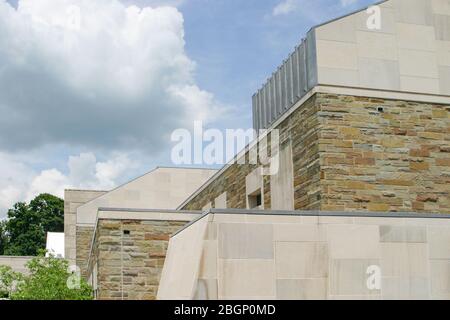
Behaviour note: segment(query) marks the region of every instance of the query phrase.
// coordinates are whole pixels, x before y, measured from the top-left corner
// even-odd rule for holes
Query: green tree
[[[23,280],[23,276],[22,274],[18,272],[14,272],[11,267],[7,266],[0,266],[0,299],[9,299],[14,291],[16,286],[19,282]]]
[[[5,227],[6,221],[0,221],[0,255],[3,255],[4,253],[5,248],[7,245],[7,238],[6,231]]]
[[[41,194],[34,199],[30,202],[29,207],[31,211],[37,213],[40,219],[40,223],[45,232],[64,232],[64,200],[52,195],[48,194]]]
[[[73,274],[68,271],[69,264],[67,260],[56,258],[52,256],[49,257],[39,256],[34,258],[27,264],[30,274],[24,277],[18,282],[15,290],[10,295],[11,300],[92,300],[92,288],[87,282],[77,275]]]
[[[15,204],[13,208],[8,211],[8,218],[5,224],[4,229],[7,236],[5,243],[3,252],[5,255],[20,256],[33,256],[37,255],[38,251],[45,248],[46,232],[63,232],[64,228],[64,200],[49,194],[41,194],[34,199],[28,204],[20,202]]]

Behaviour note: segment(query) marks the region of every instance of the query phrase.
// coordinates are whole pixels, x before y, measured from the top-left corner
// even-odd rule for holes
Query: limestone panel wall
[[[77,224],[87,224],[94,225],[96,221],[97,213],[98,208],[104,207],[113,208],[132,208],[143,209],[147,208],[160,209],[174,209],[187,197],[191,194],[209,178],[216,172],[216,170],[189,168],[157,168],[152,171],[125,184],[82,206],[77,209]]]
[[[188,221],[162,220],[129,220],[99,219],[96,232],[94,246],[91,255],[89,271],[89,278],[94,286],[97,299],[108,300],[155,300],[170,236],[184,226]]]
[[[260,211],[235,212],[231,214],[225,210],[217,210],[190,226],[170,239],[168,255],[157,299],[373,299],[450,299],[450,215],[437,215],[427,218],[414,214],[402,216],[385,215],[313,213],[304,215],[300,212],[282,214]],[[202,255],[197,254],[198,244],[195,237],[183,234],[206,223],[208,228],[203,232]],[[191,268],[188,275],[197,275],[197,281],[172,281],[182,277],[185,271],[178,267],[186,260],[194,260],[187,263]]]
[[[439,212],[450,212],[450,105],[443,105],[347,96],[320,94],[316,99],[319,109],[320,132],[319,136],[321,185],[322,191],[322,210],[345,210]]]
[[[316,40],[318,84],[325,84],[390,90],[399,91],[450,95],[450,6],[447,0],[390,0],[378,5],[380,10],[379,15],[373,11],[369,13],[364,10],[324,24],[313,29]],[[367,22],[375,13],[379,18],[379,25],[375,28],[368,28]]]

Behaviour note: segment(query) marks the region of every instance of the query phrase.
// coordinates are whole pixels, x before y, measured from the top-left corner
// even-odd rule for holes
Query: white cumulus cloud
[[[273,10],[272,14],[275,16],[285,15],[290,13],[296,10],[298,6],[299,2],[296,0],[284,0],[273,8]]]
[[[108,190],[143,171],[142,161],[136,161],[130,154],[140,153],[143,159],[158,159],[164,150],[170,155],[170,134],[175,128],[190,127],[195,119],[207,123],[216,120],[228,108],[216,100],[213,94],[200,88],[195,79],[196,63],[185,53],[184,18],[178,8],[185,0],[19,0],[16,9],[5,0],[0,1],[0,219],[15,202],[28,201],[40,193],[51,193],[61,197],[65,188],[101,189]],[[54,150],[65,150],[60,155]]]
[[[54,143],[119,149],[146,148],[150,153],[161,148],[161,137],[193,120],[213,120],[221,106],[212,95],[198,87],[194,79],[195,62],[188,57],[185,51],[183,16],[175,7],[146,7],[128,6],[116,0],[19,0],[17,11],[4,0],[0,0],[0,86],[0,112],[9,116],[0,118],[0,148],[7,150],[33,148]]]
[[[39,171],[35,171],[27,164],[6,154],[0,153],[0,219],[5,217],[7,211],[15,203],[19,201],[29,201],[41,193],[49,193],[63,198],[65,188],[74,188],[100,190],[110,190],[122,182],[124,177],[139,166],[138,162],[131,160],[127,154],[115,153],[107,161],[98,161],[96,157],[93,153],[82,153],[76,156],[70,156],[67,165],[67,175],[55,168]]]

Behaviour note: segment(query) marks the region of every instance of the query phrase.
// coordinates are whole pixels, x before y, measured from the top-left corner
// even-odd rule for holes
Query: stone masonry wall
[[[101,219],[99,221],[89,268],[90,275],[96,263],[97,265],[97,281],[98,285],[97,294],[97,299],[134,300],[155,300],[170,236],[185,225],[187,221],[155,221],[133,220],[109,220]]]
[[[450,106],[402,101],[320,94],[317,98],[321,130],[319,139],[322,200],[321,210],[344,210],[442,212],[450,212]]]
[[[87,266],[89,255],[90,249],[92,242],[92,238],[94,230],[94,227],[83,226],[77,226],[76,231],[76,248],[77,246],[76,255],[76,263],[79,268],[81,272],[81,276],[86,280],[88,275],[87,272]]]
[[[292,143],[294,177],[294,210],[390,211],[450,212],[450,106],[434,104],[317,93],[296,110],[278,126],[281,143]],[[199,209],[222,193],[227,191],[227,207],[232,208],[245,208],[245,177],[254,169],[234,163],[186,205],[184,209]],[[270,193],[265,195],[266,209],[278,209],[270,207]],[[270,179],[265,178],[265,190],[266,194],[270,189]]]
[[[280,130],[280,144],[292,143],[294,179],[295,209],[299,209],[310,210],[319,209],[320,203],[320,175],[319,160],[318,133],[319,127],[317,106],[315,102],[316,97],[312,97],[276,128]],[[200,210],[209,202],[214,203],[214,199],[226,191],[227,193],[227,208],[246,209],[246,176],[252,172],[256,167],[256,165],[251,165],[233,164],[226,169],[222,175],[218,177],[188,203],[182,208],[185,210]],[[271,208],[270,195],[270,176],[264,176],[264,208],[267,210],[278,208]],[[268,144],[270,150],[270,138]],[[245,157],[248,159],[248,152]]]

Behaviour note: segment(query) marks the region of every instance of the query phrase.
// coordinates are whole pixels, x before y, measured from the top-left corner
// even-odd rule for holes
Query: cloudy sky
[[[94,0],[0,0],[0,218],[5,216],[7,208],[17,201],[27,201],[39,193],[49,192],[62,197],[64,187],[109,189],[159,165],[170,165],[171,133],[175,128],[190,128],[195,120],[202,120],[208,128],[251,128],[251,95],[293,49],[312,26],[370,4],[370,0]]]

